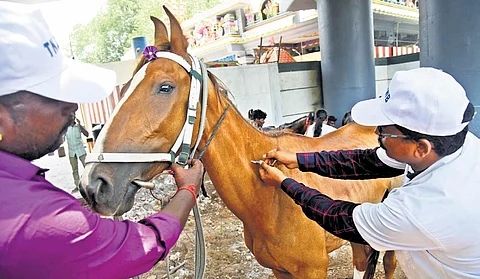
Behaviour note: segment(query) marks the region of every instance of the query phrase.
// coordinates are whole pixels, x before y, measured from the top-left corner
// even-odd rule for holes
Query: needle
[[[261,160],[255,161],[256,160],[251,160],[251,163],[262,165],[261,164],[265,161]],[[270,166],[274,166],[277,161],[278,160],[274,160],[269,164],[268,165]]]

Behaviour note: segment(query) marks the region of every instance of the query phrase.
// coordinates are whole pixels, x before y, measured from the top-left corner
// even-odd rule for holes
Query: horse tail
[[[373,279],[374,277],[375,272],[380,252],[372,248],[371,247],[371,251],[368,257],[367,262],[367,267],[363,278],[366,279]]]

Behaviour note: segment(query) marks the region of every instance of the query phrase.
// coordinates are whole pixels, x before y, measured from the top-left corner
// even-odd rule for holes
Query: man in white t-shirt
[[[302,153],[294,153],[272,150],[265,155],[266,163],[261,164],[260,175],[266,183],[279,187],[300,205],[306,215],[332,234],[353,242],[368,244],[378,251],[394,250],[404,273],[410,278],[480,278],[480,211],[477,206],[480,195],[480,142],[476,136],[468,132],[468,125],[475,115],[475,110],[461,85],[450,75],[434,68],[421,68],[408,71],[400,71],[395,74],[384,97],[357,103],[352,110],[353,119],[361,125],[375,126],[380,146],[375,149]],[[302,171],[311,171],[327,177],[342,179],[367,179],[391,177],[404,174],[404,182],[402,187],[392,190],[387,198],[380,204],[358,204],[346,201],[335,201],[318,191],[288,178],[279,169],[267,165],[272,158],[290,168],[298,168]]]

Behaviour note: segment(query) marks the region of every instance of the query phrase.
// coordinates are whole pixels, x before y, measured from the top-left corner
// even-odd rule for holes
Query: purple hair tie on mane
[[[143,54],[144,56],[147,61],[151,61],[157,59],[156,54],[158,51],[157,47],[153,46],[148,46],[144,49]]]

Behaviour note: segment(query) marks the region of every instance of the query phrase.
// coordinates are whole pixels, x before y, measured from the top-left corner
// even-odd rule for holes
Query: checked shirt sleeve
[[[303,211],[308,218],[316,222],[327,231],[340,238],[353,242],[363,244],[368,244],[359,233],[355,225],[352,217],[354,208],[360,204],[344,201],[334,200],[315,189],[310,188],[288,177],[287,179],[283,180],[281,186],[282,190],[292,198],[297,204],[301,206]]]
[[[361,149],[351,150],[327,151],[317,152],[297,153],[297,159],[300,171],[314,172],[320,175],[331,178],[356,180],[394,177],[403,174],[404,170],[391,167],[381,161],[376,153],[378,147],[374,149],[359,150]]]

